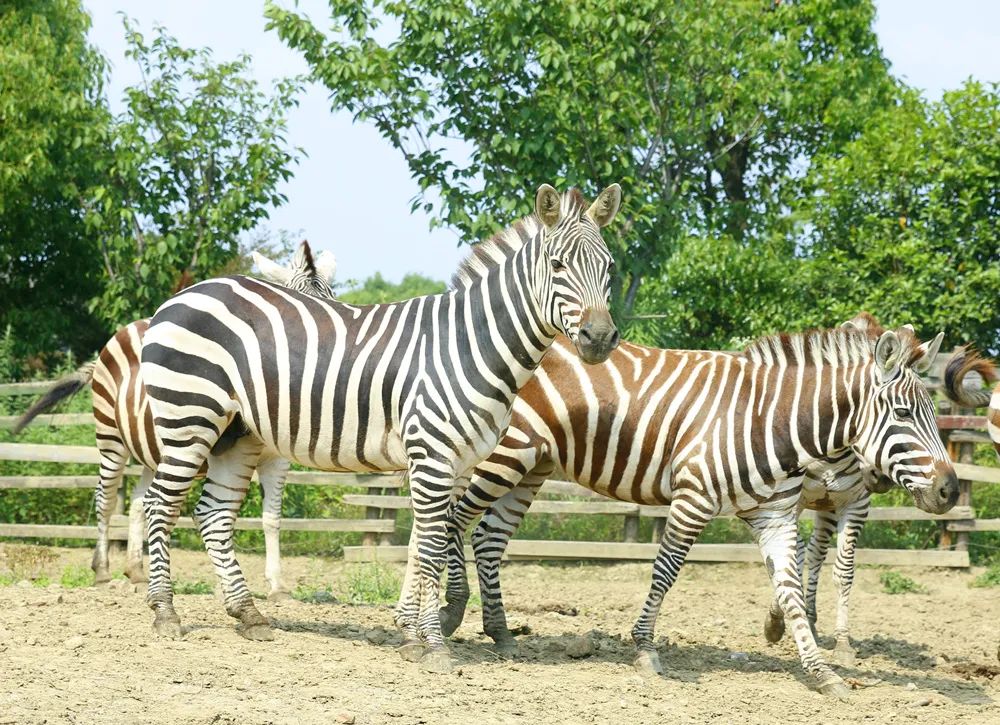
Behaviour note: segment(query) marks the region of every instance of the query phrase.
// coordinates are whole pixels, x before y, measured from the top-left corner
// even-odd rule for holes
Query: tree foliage
[[[4,3],[0,8],[0,331],[9,328],[16,354],[22,356],[67,345],[91,346],[104,334],[87,310],[87,301],[100,290],[99,263],[92,246],[93,239],[80,222],[84,212],[84,191],[97,181],[109,116],[101,95],[105,61],[86,39],[90,19],[75,0]]]
[[[444,282],[437,281],[416,273],[407,274],[398,285],[383,279],[379,272],[338,296],[343,301],[355,304],[379,304],[395,302],[419,296],[441,293],[447,289]]]
[[[893,87],[872,28],[873,4],[819,0],[785,3],[739,0],[630,1],[578,0],[539,3],[532,0],[495,0],[473,3],[462,0],[331,0],[332,33],[325,33],[299,13],[267,3],[266,16],[287,45],[303,54],[317,78],[330,89],[332,105],[374,125],[403,155],[425,194],[418,202],[473,243],[526,208],[539,182],[577,186],[589,192],[617,180],[626,186],[624,223],[614,225],[612,243],[621,274],[615,295],[626,313],[631,311],[643,279],[658,279],[682,239],[723,234],[747,248],[770,236],[782,209],[798,196],[801,176],[813,154],[835,148],[854,137],[866,117],[889,99]],[[383,21],[400,29],[393,42],[381,42]],[[448,151],[456,137],[467,143],[468,157]]]
[[[287,110],[295,103],[296,81],[281,81],[270,96],[261,91],[249,75],[250,57],[244,55],[231,62],[214,62],[208,49],[185,49],[161,27],[148,40],[126,20],[127,54],[141,67],[143,82],[126,90],[126,110],[114,123],[106,182],[89,189],[92,201],[86,221],[98,236],[107,282],[92,306],[109,325],[117,325],[151,314],[168,295],[199,279],[211,276],[238,256],[240,237],[266,218],[268,207],[286,201],[276,187],[291,176],[298,149],[291,147],[285,138]]]

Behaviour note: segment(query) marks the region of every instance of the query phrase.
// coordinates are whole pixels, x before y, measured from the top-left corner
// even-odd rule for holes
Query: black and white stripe
[[[265,451],[322,470],[408,470],[414,511],[414,536],[407,578],[418,583],[400,603],[395,618],[408,636],[404,656],[417,656],[429,644],[427,664],[438,669],[450,666],[438,623],[437,596],[446,540],[446,520],[454,483],[490,454],[510,418],[510,407],[519,388],[528,380],[558,331],[568,334],[582,360],[603,362],[619,338],[606,306],[611,259],[599,230],[614,218],[620,203],[619,186],[608,187],[589,208],[577,191],[560,195],[546,184],[536,195],[536,212],[475,249],[456,276],[453,291],[392,304],[361,307],[315,299],[245,277],[208,280],[177,295],[157,310],[145,339],[141,368],[164,454],[145,500],[150,550],[149,605],[156,611],[156,631],[176,636],[181,629],[173,607],[169,573],[169,537],[182,499],[206,459],[227,476],[240,476],[241,458]],[[226,607],[251,637],[267,626],[249,596]],[[220,454],[214,446],[237,415],[249,431],[232,450]],[[209,481],[223,489],[228,484],[210,472]]]

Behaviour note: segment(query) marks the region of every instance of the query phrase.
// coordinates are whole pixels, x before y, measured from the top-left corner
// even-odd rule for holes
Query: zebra
[[[398,303],[361,306],[315,299],[238,275],[202,282],[171,298],[155,313],[142,348],[141,369],[164,454],[144,500],[150,552],[148,603],[155,613],[154,630],[162,636],[181,636],[180,620],[174,609],[169,574],[169,537],[180,503],[207,457],[213,470],[204,486],[223,491],[245,473],[241,459],[265,451],[321,470],[408,470],[414,514],[414,530],[405,580],[409,594],[398,603],[394,619],[405,635],[399,654],[434,671],[450,671],[451,662],[438,621],[439,578],[445,562],[448,514],[454,483],[490,454],[509,421],[512,403],[560,331],[583,363],[602,363],[620,341],[608,308],[612,259],[600,233],[620,210],[621,190],[617,183],[605,189],[589,207],[577,189],[560,194],[546,183],[536,193],[534,213],[474,248],[453,278],[451,290]],[[226,608],[251,639],[271,628],[248,594],[227,592]],[[237,415],[249,432],[221,456],[213,448]]]
[[[696,538],[712,517],[734,513],[750,525],[806,671],[821,692],[843,698],[847,687],[821,658],[805,612],[796,553],[798,511],[805,467],[850,453],[866,468],[881,471],[908,490],[920,508],[937,514],[952,508],[958,495],[958,481],[937,432],[931,400],[916,374],[931,364],[944,335],[920,345],[909,327],[886,331],[875,337],[855,326],[759,338],[741,354],[653,349],[623,342],[605,364],[586,369],[576,363],[565,340],[556,341],[534,379],[518,395],[510,426],[493,456],[475,469],[465,493],[455,502],[450,520],[448,588],[441,616],[444,632],[455,631],[468,596],[461,543],[463,532],[477,515],[489,509],[472,536],[483,605],[484,630],[502,650],[514,647],[499,595],[499,562],[508,538],[543,481],[559,469],[565,477],[610,497],[643,504],[670,505],[648,597],[632,635],[638,650],[636,666],[646,673],[663,673],[652,637],[658,610]]]
[[[129,514],[126,574],[132,583],[146,582],[143,566],[143,545],[145,530],[142,501],[160,457],[160,446],[153,431],[153,420],[139,369],[139,360],[143,337],[149,326],[149,318],[133,322],[120,329],[101,350],[97,358],[58,382],[18,420],[15,432],[19,432],[36,416],[88,385],[92,388],[96,435],[100,456],[100,474],[95,497],[97,520],[97,540],[91,563],[96,583],[110,581],[108,549],[110,519],[129,456],[144,466],[140,481],[133,491]],[[285,479],[289,466],[288,461],[272,455],[262,455],[254,462],[263,492],[262,518],[266,555],[265,576],[269,585],[269,600],[288,598],[288,588],[282,583],[279,544],[281,502]],[[263,277],[294,290],[321,298],[333,299],[334,295],[330,286],[336,267],[335,257],[325,249],[314,257],[308,242],[302,241],[289,267],[280,265],[253,251],[252,257]],[[209,499],[203,497],[198,509],[205,516]],[[202,525],[202,536],[216,536],[209,526]],[[235,425],[228,433],[233,437],[239,430]]]

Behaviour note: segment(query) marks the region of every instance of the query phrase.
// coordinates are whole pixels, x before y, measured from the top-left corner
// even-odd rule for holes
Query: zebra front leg
[[[818,690],[824,694],[846,699],[849,691],[843,681],[823,660],[812,633],[804,605],[799,568],[796,559],[796,548],[798,535],[796,511],[785,512],[761,511],[744,518],[751,527],[759,547],[778,600],[798,649],[802,666]]]
[[[99,438],[100,465],[99,480],[95,495],[95,504],[97,527],[97,539],[92,558],[91,567],[95,574],[95,584],[107,582],[111,580],[109,564],[109,537],[110,521],[117,499],[117,494],[122,482],[129,454],[119,436],[106,434]]]
[[[518,653],[518,642],[509,629],[502,598],[500,579],[501,560],[509,542],[518,528],[550,470],[542,476],[533,475],[524,479],[516,486],[493,503],[474,531],[472,540],[480,589],[484,632],[494,640],[496,651],[505,657],[512,657]]]
[[[653,567],[651,587],[640,616],[631,633],[638,652],[633,666],[643,674],[659,676],[664,673],[653,639],[655,625],[663,599],[674,583],[692,545],[710,520],[716,515],[716,511],[704,502],[678,494],[671,503],[659,549]]]
[[[179,464],[161,462],[143,502],[147,526],[147,537],[149,548],[149,580],[146,604],[154,611],[154,631],[159,635],[172,638],[180,638],[182,634],[180,619],[174,608],[172,585],[170,574],[170,536],[179,515],[182,502],[189,491],[201,464]]]
[[[776,595],[774,595],[765,622],[764,631],[766,640],[771,643],[776,643],[783,637],[785,630],[784,614]],[[796,546],[796,564],[801,575],[804,569],[806,543],[803,538],[799,535]],[[801,516],[801,505],[797,515]]]
[[[234,552],[234,536],[235,520],[249,488],[251,476],[260,456],[261,446],[256,440],[248,437],[241,439],[230,449],[223,454],[210,456],[207,475],[195,512],[202,538],[223,589],[225,607],[228,614],[238,620],[237,632],[248,640],[271,641],[274,636],[270,623],[256,607]]]
[[[136,584],[143,583],[148,580],[143,565],[143,552],[146,530],[146,524],[143,509],[143,500],[153,479],[154,471],[145,467],[142,472],[139,484],[133,489],[129,510],[129,522],[125,573],[131,583]]]
[[[394,620],[397,627],[403,632],[404,640],[397,650],[403,659],[412,662],[418,662],[427,652],[427,646],[420,638],[418,632],[418,621],[420,605],[419,573],[420,565],[417,544],[417,534],[416,527],[412,526],[409,538],[407,564],[401,589],[400,598],[395,609]]]
[[[850,642],[848,630],[848,616],[849,600],[854,578],[856,545],[869,512],[869,496],[865,491],[863,496],[845,507],[838,524],[837,554],[833,574],[834,583],[838,590],[837,614],[834,634],[835,642],[833,657],[835,663],[842,666],[853,667],[856,662],[856,654]]]
[[[269,585],[268,601],[285,601],[291,598],[288,588],[282,580],[281,571],[280,540],[281,507],[284,487],[290,463],[285,459],[264,457],[258,462],[257,469],[263,496],[262,525],[265,542],[265,577]]]
[[[462,623],[470,595],[465,558],[464,534],[476,513],[470,513],[469,507],[463,505],[464,497],[453,503],[448,523],[447,571],[445,597],[445,605],[439,611],[442,633],[444,637],[450,637]]]
[[[820,574],[826,559],[833,533],[837,527],[840,514],[836,512],[818,512],[815,525],[806,553],[804,565],[799,567],[805,580],[805,607],[812,634],[814,639],[818,637],[816,628],[817,616],[817,597]]]

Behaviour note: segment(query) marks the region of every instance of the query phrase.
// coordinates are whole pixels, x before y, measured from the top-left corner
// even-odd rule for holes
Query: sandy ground
[[[841,673],[863,684],[845,705],[807,689],[791,642],[767,645],[760,632],[770,590],[761,567],[754,565],[688,565],[668,598],[658,627],[666,678],[642,679],[631,668],[633,652],[627,635],[645,595],[648,565],[554,566],[511,564],[503,571],[512,626],[531,628],[521,639],[521,656],[512,662],[498,659],[481,633],[478,608],[472,610],[450,646],[460,668],[450,675],[433,675],[399,659],[389,606],[259,602],[278,629],[274,643],[243,641],[213,595],[177,595],[177,607],[187,631],[181,642],[153,639],[150,615],[141,595],[119,585],[77,589],[0,587],[0,723],[396,723],[632,723],[913,722],[1000,723],[1000,665],[995,658],[1000,631],[1000,590],[970,588],[971,573],[914,569],[905,572],[929,589],[927,594],[886,595],[880,588],[877,569],[863,569],[855,586],[853,628],[859,665]],[[288,582],[342,586],[350,567],[338,562],[302,558],[285,560]],[[187,580],[212,580],[206,557],[198,552],[175,552],[174,575]],[[827,571],[820,603],[820,632],[828,632],[834,611]],[[252,582],[263,591],[262,559],[244,554],[242,561]],[[583,659],[569,658],[566,647],[580,637],[591,639],[595,651]],[[88,562],[85,550],[61,550],[54,567]]]

